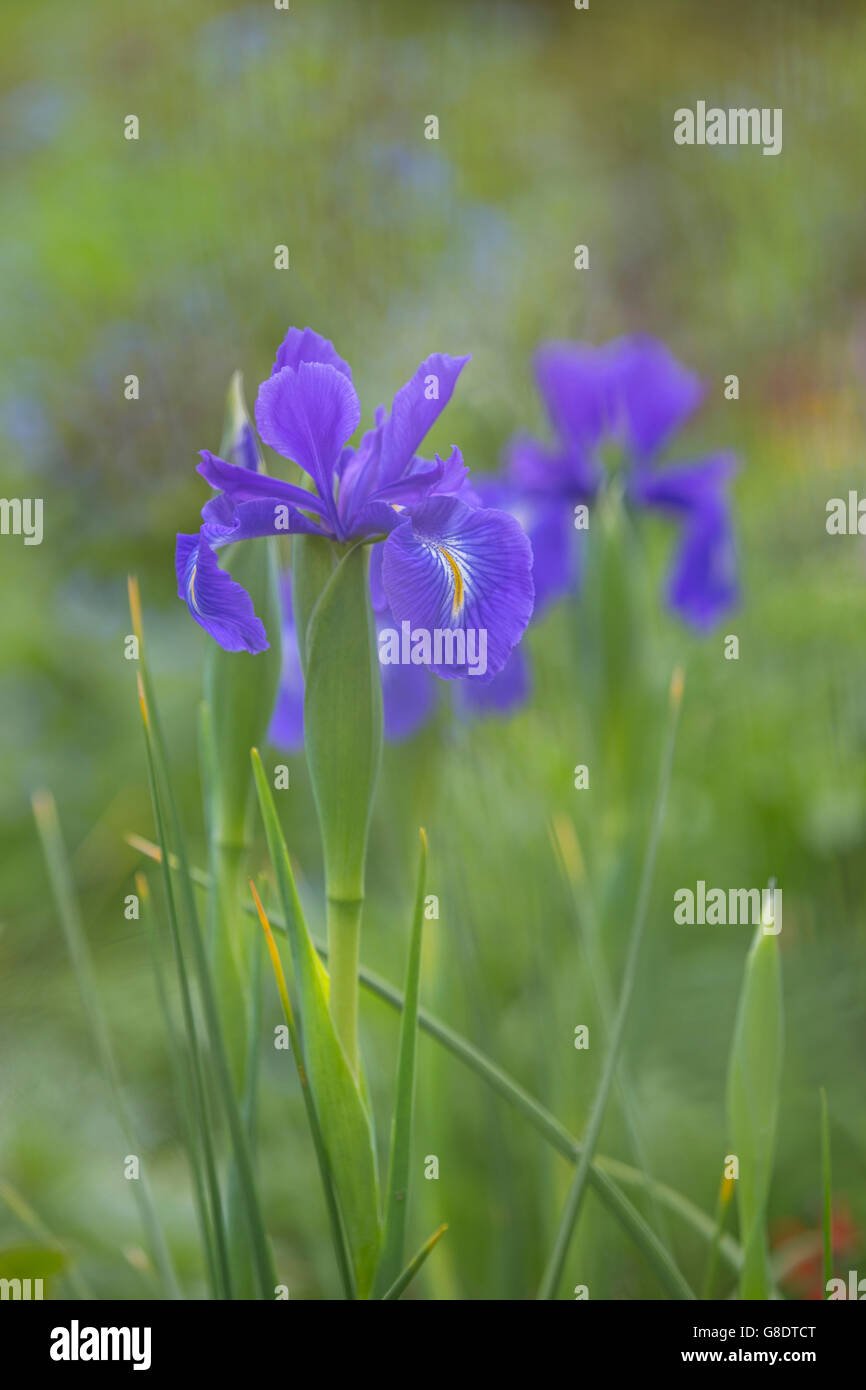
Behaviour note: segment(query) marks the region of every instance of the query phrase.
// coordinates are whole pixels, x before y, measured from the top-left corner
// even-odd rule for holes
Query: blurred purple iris
[[[667,603],[680,620],[705,633],[737,603],[738,589],[727,485],[736,465],[731,454],[717,454],[674,466],[658,465],[659,454],[702,401],[704,392],[698,377],[679,364],[663,344],[649,337],[632,337],[597,347],[582,343],[554,342],[544,345],[535,356],[536,379],[553,428],[554,442],[548,445],[528,436],[517,436],[507,450],[505,477],[477,480],[477,490],[484,505],[510,510],[522,522],[534,549],[535,615],[552,601],[580,588],[583,531],[575,528],[575,508],[591,506],[609,479],[601,455],[612,446],[624,461],[623,491],[626,501],[637,508],[654,511],[679,523],[679,534],[667,583]],[[528,664],[522,650],[516,647],[500,672],[489,684],[462,683],[458,702],[466,710],[482,713],[509,713],[525,701],[529,686]]]
[[[298,464],[311,480],[312,491],[203,451],[198,470],[219,494],[203,507],[200,532],[177,537],[178,590],[196,621],[228,650],[264,651],[269,642],[248,594],[217,564],[216,549],[229,543],[275,534],[317,533],[339,543],[381,539],[382,590],[396,626],[408,621],[412,629],[483,630],[487,635],[487,670],[480,680],[493,680],[529,622],[533,606],[532,553],[524,532],[510,512],[480,507],[466,480],[468,472],[456,447],[446,460],[420,458],[418,448],[450,398],[467,357],[429,356],[396,395],[389,415],[380,406],[373,426],[356,448],[346,445],[360,423],[361,410],[350,369],[328,341],[312,331],[292,328],[279,348],[271,376],[261,385],[254,409],[259,435],[274,451]],[[467,674],[459,665],[430,666],[444,679]]]
[[[679,535],[667,584],[667,602],[674,613],[697,630],[707,631],[737,602],[738,590],[727,484],[736,466],[731,454],[716,454],[673,466],[658,464],[660,453],[703,400],[704,390],[697,376],[680,365],[663,344],[646,336],[620,339],[601,347],[559,341],[542,346],[534,358],[537,383],[553,427],[554,442],[548,445],[526,436],[517,437],[509,447],[506,477],[481,489],[485,503],[508,507],[522,519],[533,544],[536,609],[580,585],[580,531],[575,531],[575,507],[594,503],[606,480],[600,452],[608,446],[618,447],[624,460],[623,492],[627,502],[638,508],[656,512],[679,523]]]

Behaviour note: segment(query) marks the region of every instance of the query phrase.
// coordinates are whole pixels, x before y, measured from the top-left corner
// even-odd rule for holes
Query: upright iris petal
[[[334,367],[351,382],[353,374],[348,363],[339,356],[331,342],[308,327],[302,330],[293,327],[288,330],[287,335],[277,352],[271,375],[275,374],[287,367],[297,370],[301,363],[321,363]]]
[[[408,467],[422,442],[450,400],[458,377],[469,360],[468,356],[455,358],[437,352],[422,362],[411,379],[395,395],[391,411],[381,431],[379,488],[393,481]]]
[[[539,349],[535,355],[534,366],[539,390],[559,439],[568,451],[573,451],[584,463],[588,462],[604,434],[609,431],[614,412],[614,378],[609,350],[600,350],[583,343],[552,342]]]
[[[333,486],[336,466],[346,442],[360,423],[360,403],[351,381],[334,366],[318,362],[301,362],[297,369],[285,367],[261,384],[255,406],[256,420],[261,439],[278,453],[296,462],[312,479],[328,513],[334,514]]]
[[[516,520],[507,512],[472,508],[455,498],[435,497],[411,513],[411,518],[394,530],[383,545],[382,580],[389,604],[398,624],[409,621],[411,628],[430,635],[447,630],[463,630],[468,651],[470,633],[477,653],[483,643],[485,668],[476,678],[490,680],[501,670],[528,623],[533,608],[532,554],[529,542]],[[468,675],[471,664],[432,659],[429,667],[445,679]]]
[[[623,430],[626,443],[634,459],[639,461],[657,453],[700,405],[705,393],[699,377],[681,365],[663,344],[648,336],[622,340],[610,345],[614,383],[613,394],[618,421]]]

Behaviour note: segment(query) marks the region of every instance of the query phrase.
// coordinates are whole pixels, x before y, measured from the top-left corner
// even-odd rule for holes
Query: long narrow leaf
[[[336,1192],[319,1121],[304,1064],[300,1040],[279,954],[268,919],[254,884],[250,880],[250,886],[259,918],[264,934],[288,1030],[291,1049],[295,1062],[321,1177],[339,1270],[347,1299],[356,1299],[356,1292],[349,1252],[341,1219]]]
[[[716,1208],[715,1230],[709,1252],[701,1295],[702,1301],[712,1300],[714,1283],[719,1251],[724,1233],[724,1226],[733,1193],[733,1179],[723,1176],[719,1189]]]
[[[139,696],[143,727],[148,778],[157,836],[162,847],[161,862],[169,928],[180,994],[190,1065],[189,1071],[193,1109],[202,1155],[209,1207],[209,1228],[213,1234],[214,1262],[220,1296],[226,1300],[232,1298],[232,1284],[222,1198],[218,1175],[208,1097],[192,992],[192,984],[180,928],[161,800],[157,785],[153,745],[150,735],[150,723],[143,685],[139,676]]]
[[[674,1189],[619,1160],[597,1154],[590,1168],[590,1181],[603,1204],[622,1225],[672,1294],[679,1288],[681,1295],[688,1287],[676,1265],[639,1212],[620,1189],[621,1184],[641,1190],[681,1220],[706,1243],[712,1242],[715,1225],[712,1217]],[[527,1119],[548,1144],[574,1165],[579,1161],[584,1146],[544,1106],[478,1048],[433,1014],[419,1007],[418,1025]],[[359,966],[359,981],[370,993],[399,1012],[403,1007],[403,996],[399,989],[363,964]],[[742,1250],[731,1236],[723,1236],[719,1251],[729,1268],[738,1272],[742,1264]],[[128,834],[126,842],[150,858],[160,860],[160,848],[140,835]],[[276,931],[287,933],[283,919],[272,912],[269,920]],[[193,881],[206,887],[209,881],[206,872],[193,868]],[[315,937],[312,942],[320,955],[327,957],[327,946]]]
[[[33,795],[32,806],[43,849],[52,888],[83,1005],[103,1071],[108,1082],[117,1118],[126,1143],[133,1153],[140,1153],[141,1149],[126,1101],[107,1025],[97,990],[88,943],[85,935],[54,801],[49,791]],[[142,1166],[139,1179],[132,1184],[153,1260],[159,1271],[166,1297],[179,1300],[181,1295],[168,1247],[153,1200],[146,1172]]]
[[[253,768],[262,816],[293,958],[303,1030],[303,1049],[330,1166],[339,1196],[341,1210],[351,1248],[359,1298],[367,1298],[371,1291],[381,1243],[375,1154],[369,1117],[357,1081],[335,1031],[328,1004],[329,978],[313,945],[298,898],[289,857],[265,771],[257,750],[253,750]]]
[[[183,1122],[184,1140],[191,1171],[198,1224],[205,1254],[212,1297],[220,1297],[221,1287],[214,1238],[213,1223],[209,1202],[199,1135],[194,1120],[193,1086],[189,1062],[178,1037],[169,1001],[157,932],[153,918],[149,886],[144,874],[137,873],[135,882],[141,908],[141,916],[149,941],[158,999],[165,1029],[179,1112]]]
[[[738,1158],[737,1192],[741,1240],[745,1251],[740,1283],[740,1296],[744,1299],[766,1299],[771,1295],[765,1217],[773,1160],[782,1056],[782,1003],[778,940],[759,925],[748,955],[730,1055],[727,1095],[729,1127],[733,1154]]]
[[[139,640],[139,683],[146,743],[152,775],[152,795],[156,817],[164,793],[168,809],[173,841],[179,864],[179,877],[185,922],[202,1006],[218,1091],[227,1122],[249,1231],[259,1298],[271,1300],[276,1283],[276,1275],[262,1215],[261,1204],[248,1139],[233,1085],[229,1055],[221,1024],[215,990],[198,916],[182,825],[168,770],[169,760],[145,654],[138,589],[135,580],[130,578],[130,603],[134,630]],[[168,845],[166,840],[164,851],[167,875],[170,879]]]
[[[673,760],[683,687],[682,671],[676,670],[671,683],[669,708],[670,712],[668,731],[663,752],[654,812],[642,870],[637,902],[617,1011],[609,1039],[604,1065],[586,1133],[583,1150],[561,1220],[554,1247],[539,1290],[539,1299],[553,1299],[556,1294],[572,1235],[580,1213],[590,1174],[591,1163],[600,1134],[624,1036],[637,973],[639,955],[644,933]]]
[[[443,1224],[433,1233],[398,1277],[382,1296],[383,1300],[396,1300],[400,1298],[405,1290],[423,1265],[431,1252],[447,1230],[447,1224]]]
[[[423,828],[420,832],[420,859],[414,913],[410,941],[400,1036],[395,1106],[392,1125],[389,1176],[384,1211],[384,1231],[382,1252],[375,1288],[383,1296],[398,1277],[402,1265],[407,1215],[412,1123],[414,1097],[422,934],[424,916],[427,852],[427,839]]]

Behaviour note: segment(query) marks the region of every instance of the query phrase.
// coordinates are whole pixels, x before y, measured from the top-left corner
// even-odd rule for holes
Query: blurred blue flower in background
[[[551,600],[580,587],[580,531],[575,529],[575,506],[592,504],[610,481],[602,460],[602,451],[613,445],[625,461],[621,485],[626,504],[677,520],[680,529],[667,584],[667,603],[678,618],[705,633],[737,602],[738,589],[727,485],[736,465],[731,454],[719,453],[674,466],[659,465],[659,455],[703,400],[704,390],[697,376],[680,365],[663,344],[649,337],[630,337],[597,347],[581,343],[555,342],[543,346],[535,356],[535,376],[554,431],[554,443],[548,444],[520,435],[508,447],[506,478],[481,488],[487,505],[507,506],[522,519],[532,541],[535,560],[536,612]]]

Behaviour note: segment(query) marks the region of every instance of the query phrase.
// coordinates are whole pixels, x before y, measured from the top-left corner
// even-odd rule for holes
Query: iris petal
[[[277,352],[271,375],[275,374],[288,366],[296,371],[302,362],[317,362],[332,366],[351,381],[352,373],[350,366],[338,354],[330,341],[308,327],[303,330],[291,327]]]
[[[219,566],[216,555],[202,536],[181,534],[177,536],[176,565],[179,597],[185,600],[192,616],[225,650],[261,652],[269,647],[264,626],[256,615],[250,595]]]
[[[617,407],[627,443],[636,459],[645,458],[659,451],[699,406],[705,393],[699,377],[681,365],[662,343],[650,337],[638,337],[620,340],[610,345],[616,380]]]
[[[608,350],[577,342],[550,342],[536,352],[534,362],[537,383],[551,420],[562,442],[587,461],[610,426],[614,383],[611,359]]]
[[[202,510],[204,539],[212,546],[222,546],[238,541],[283,534],[322,534],[320,527],[300,513],[298,509],[279,497],[267,497],[236,504],[224,493],[206,503]]]
[[[207,451],[201,451],[197,472],[214,488],[223,491],[234,501],[239,503],[256,500],[263,497],[280,499],[321,515],[326,508],[319,497],[301,487],[226,461]]]
[[[707,631],[736,605],[739,596],[734,538],[727,506],[722,501],[714,501],[697,508],[683,524],[668,582],[668,601],[671,607],[683,620],[702,632]]]
[[[471,507],[455,498],[435,497],[420,507],[388,537],[383,549],[382,580],[389,605],[398,624],[408,621],[412,629],[427,633],[431,645],[436,631],[461,630],[474,636],[476,654],[485,643],[486,670],[473,675],[475,679],[491,680],[503,667],[513,646],[518,642],[531,616],[533,604],[532,555],[530,544],[516,520],[506,512]],[[474,662],[438,661],[433,658],[429,667],[445,679],[468,676]]]
[[[522,647],[516,647],[512,651],[500,673],[487,683],[471,680],[461,681],[457,689],[457,705],[459,711],[466,714],[507,716],[527,701],[530,688],[530,676],[528,664],[524,656]]]
[[[275,747],[291,752],[299,752],[303,747],[303,735],[304,683],[291,596],[291,579],[288,575],[281,580],[280,591],[283,616],[282,633],[282,667],[277,699],[268,735],[270,741]]]
[[[457,380],[470,356],[457,357],[436,353],[423,360],[411,379],[395,394],[390,414],[382,427],[377,478],[369,480],[377,490],[395,481],[405,473],[422,442],[450,400]]]
[[[629,494],[636,503],[656,508],[674,515],[689,513],[704,503],[721,500],[723,489],[736,470],[736,459],[732,455],[725,453],[711,456],[693,463],[686,463],[654,470],[643,468],[635,470],[629,484]]]
[[[290,367],[283,368],[260,385],[255,408],[256,420],[261,438],[279,454],[296,462],[312,478],[329,514],[334,513],[333,486],[335,469],[345,444],[360,422],[360,404],[352,383],[338,370],[329,364],[301,362],[296,371]]]

